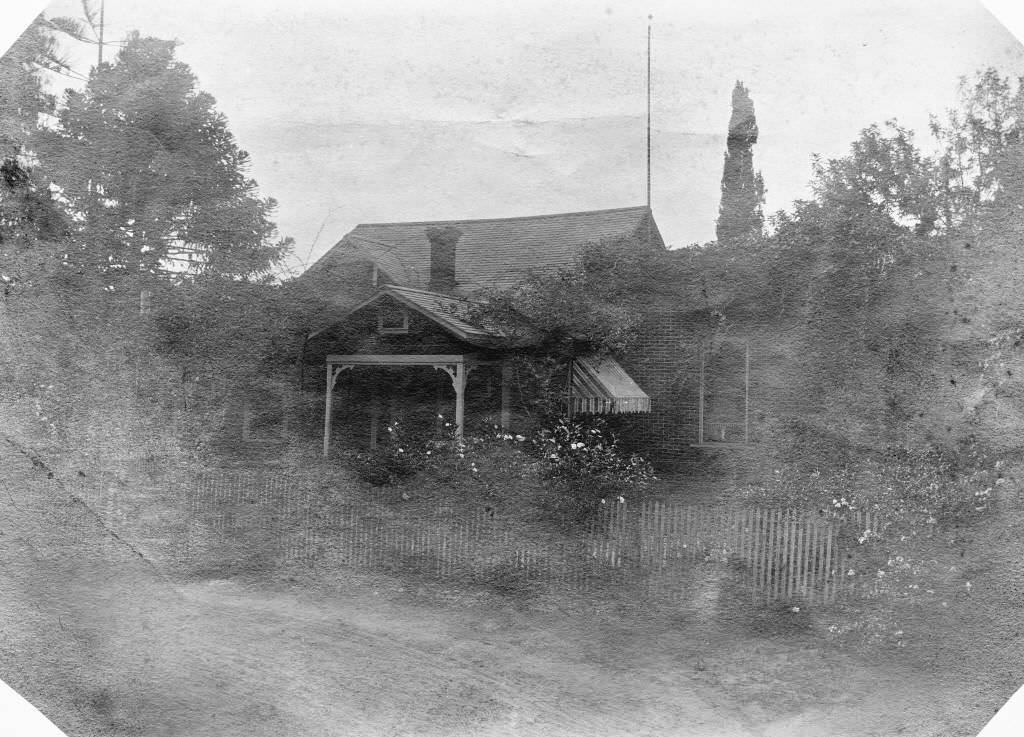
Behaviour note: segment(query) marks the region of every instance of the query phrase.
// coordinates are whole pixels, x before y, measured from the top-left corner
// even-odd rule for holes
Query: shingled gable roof
[[[384,285],[371,297],[348,311],[346,317],[373,304],[385,297],[390,297],[426,317],[462,341],[481,347],[507,346],[523,341],[522,337],[514,338],[508,335],[499,327],[492,325],[480,325],[470,322],[472,308],[480,303],[470,300],[418,289],[393,285]]]
[[[569,266],[582,248],[589,243],[632,237],[657,249],[664,249],[664,243],[648,206],[606,210],[496,219],[364,224],[358,225],[312,267],[311,272],[361,260],[372,260],[395,284],[424,289],[430,278],[430,245],[425,232],[429,226],[452,225],[462,232],[456,250],[456,280],[460,291],[468,293],[480,288],[503,288],[511,286],[531,272],[546,271]]]

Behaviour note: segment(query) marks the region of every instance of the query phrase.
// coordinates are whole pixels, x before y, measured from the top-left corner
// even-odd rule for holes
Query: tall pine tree
[[[175,58],[175,42],[143,37],[132,32],[115,59],[94,68],[83,91],[68,91],[59,113],[59,128],[42,135],[39,155],[60,187],[61,195],[79,226],[68,258],[78,269],[101,275],[105,281],[148,280],[168,271],[235,277],[258,277],[269,273],[290,247],[291,239],[279,239],[272,217],[276,202],[260,196],[255,181],[248,176],[249,155],[238,147],[223,115],[216,110],[213,97],[198,89],[191,69]]]
[[[730,119],[721,189],[722,193],[717,229],[717,241],[724,245],[733,245],[746,242],[761,235],[763,227],[764,184],[760,173],[754,173],[752,146],[757,142],[758,132],[753,103],[745,86],[737,80],[732,99],[732,111]]]

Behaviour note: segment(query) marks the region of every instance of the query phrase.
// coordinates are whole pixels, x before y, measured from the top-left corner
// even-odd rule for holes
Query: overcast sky
[[[806,193],[811,155],[841,156],[862,127],[894,117],[924,134],[929,113],[940,113],[954,102],[959,77],[991,64],[1010,76],[1024,75],[1024,48],[975,0],[776,0],[548,2],[336,0],[106,0],[107,38],[120,39],[130,30],[181,41],[179,52],[227,116],[239,144],[253,155],[253,172],[264,193],[278,199],[280,232],[296,238],[298,260],[315,259],[358,222],[498,217],[630,206],[644,203],[644,86],[647,14],[654,14],[653,89],[653,211],[667,241],[676,247],[713,239],[732,85],[739,78],[750,88],[760,130],[754,165],[765,175],[768,211],[784,208]],[[80,15],[78,0],[54,0],[48,15]],[[86,70],[96,51],[82,47],[77,62]]]

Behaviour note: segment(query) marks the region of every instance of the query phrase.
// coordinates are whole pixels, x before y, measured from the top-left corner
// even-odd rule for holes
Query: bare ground
[[[73,737],[128,735],[210,737],[281,735],[542,735],[940,735],[973,733],[948,724],[966,685],[957,679],[860,660],[852,655],[819,648],[799,637],[759,637],[685,607],[675,614],[634,612],[630,615],[577,607],[526,607],[494,594],[448,596],[399,578],[344,575],[329,586],[250,580],[182,580],[169,578],[127,544],[109,539],[96,519],[24,455],[0,446],[0,499],[6,509],[0,520],[0,675]]]

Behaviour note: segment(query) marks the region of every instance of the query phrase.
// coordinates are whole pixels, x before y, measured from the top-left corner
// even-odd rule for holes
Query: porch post
[[[325,459],[329,457],[331,432],[332,431],[333,391],[336,375],[333,365],[327,363],[324,428],[323,449],[323,455]]]
[[[337,379],[341,372],[352,367],[351,365],[337,365],[328,363],[327,368],[325,400],[324,434],[323,443],[323,455],[325,459],[329,457],[332,430],[333,408],[333,389]]]
[[[504,360],[501,364],[501,408],[500,420],[502,429],[506,430],[510,427],[511,421],[510,403],[511,397],[511,366],[508,360]]]
[[[472,367],[466,363],[466,356],[453,356],[454,361],[443,363],[436,363],[432,364],[435,369],[443,370],[450,376],[456,396],[455,411],[455,438],[461,442],[464,434],[465,394],[468,374]]]
[[[453,385],[456,395],[455,413],[456,439],[460,441],[463,439],[464,431],[465,395],[465,390],[467,382],[467,368],[465,363],[459,363],[454,365],[454,372],[452,376]]]

